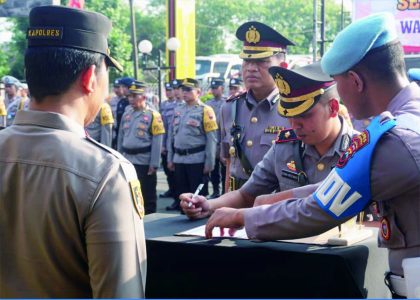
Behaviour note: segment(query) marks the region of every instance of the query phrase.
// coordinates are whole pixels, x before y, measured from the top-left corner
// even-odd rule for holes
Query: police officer
[[[220,196],[220,184],[222,181],[222,194],[226,193],[225,192],[225,187],[226,169],[224,165],[220,160],[220,143],[221,137],[220,128],[220,124],[218,124],[219,129],[217,131],[217,141],[216,156],[215,165],[213,170],[210,174],[210,180],[212,184],[213,188],[213,194],[209,196],[209,199],[213,199]],[[210,83],[210,87],[213,98],[207,101],[206,104],[213,108],[216,115],[216,120],[220,121],[220,114],[221,106],[225,103],[226,99],[223,94],[224,94],[224,80],[220,78],[213,78]]]
[[[204,183],[209,173],[213,170],[215,161],[217,138],[217,122],[215,114],[211,107],[203,104],[199,101],[199,97],[200,91],[198,81],[191,78],[187,78],[182,81],[181,87],[185,103],[176,107],[174,113],[172,125],[169,129],[168,142],[168,168],[175,170],[175,187],[176,191],[175,200],[171,205],[167,207],[167,210],[179,210],[179,195],[186,192],[194,191],[200,183]]]
[[[165,131],[161,116],[158,112],[150,108],[147,104],[147,99],[145,93],[145,83],[136,80],[129,88],[129,99],[131,107],[127,107],[121,121],[118,137],[118,151],[124,155],[134,166],[141,184],[141,190],[144,198],[146,214],[155,213],[156,209],[157,196],[156,192],[157,178],[156,172],[159,166],[160,155],[162,144],[162,138]]]
[[[229,91],[228,96],[229,98],[237,95],[242,92],[243,88],[243,81],[239,78],[231,78],[229,81]]]
[[[18,92],[21,87],[21,82],[15,78],[11,76],[6,76],[2,79],[5,84],[5,89],[8,100],[7,113],[7,117],[6,126],[10,126],[13,122],[15,118],[17,111],[22,110],[27,110],[29,107],[29,98],[24,98],[20,96]]]
[[[163,168],[166,176],[169,189],[165,192],[159,195],[161,197],[173,197],[175,194],[175,186],[174,171],[169,170],[167,166],[167,156],[168,152],[166,146],[167,142],[167,138],[169,130],[169,125],[172,120],[175,108],[177,104],[174,94],[173,86],[171,82],[165,82],[165,91],[167,99],[166,101],[162,102],[160,110],[162,117],[165,129],[165,133],[163,137],[162,149],[162,153],[161,155]]]
[[[114,120],[115,118],[116,120],[116,115],[117,105],[120,100],[121,99],[125,96],[124,94],[124,90],[123,86],[120,82],[121,78],[118,78],[114,80],[113,88],[113,92],[114,94],[110,100],[109,101],[109,105],[110,105]]]
[[[390,273],[386,278],[394,297],[407,297],[406,283],[407,277],[402,267],[402,263],[405,259],[413,268],[420,268],[408,258],[420,257],[420,155],[420,88],[415,84],[408,81],[404,64],[404,54],[401,44],[398,40],[394,17],[388,13],[380,13],[355,21],[338,34],[330,49],[321,60],[323,71],[333,77],[337,83],[337,90],[351,113],[359,119],[375,116],[365,132],[353,140],[349,148],[325,180],[308,197],[288,200],[271,205],[239,210],[229,209],[216,210],[208,222],[206,232],[210,238],[213,226],[232,227],[237,228],[244,225],[248,236],[253,239],[291,239],[319,234],[351,218],[370,204],[375,212],[380,216],[379,247],[388,248]],[[418,277],[411,279],[418,282]]]
[[[102,104],[100,109],[93,122],[89,124],[86,128],[86,130],[91,138],[92,138],[106,146],[111,147],[112,145],[112,130],[114,123],[114,121],[110,105],[106,102],[102,103]]]
[[[184,102],[182,88],[181,90],[181,85],[183,81],[183,79],[174,79],[172,82],[173,92],[174,90],[174,96],[177,103],[182,103]]]
[[[133,78],[129,77],[124,77],[119,80],[123,90],[123,96],[118,102],[116,107],[115,120],[115,131],[114,146],[115,150],[117,148],[117,144],[119,131],[121,120],[126,108],[129,104],[128,98],[127,97],[129,93],[128,89],[135,80]]]
[[[96,115],[108,89],[108,67],[122,67],[110,56],[107,41],[111,26],[110,20],[101,14],[60,6],[39,6],[32,9],[29,16],[29,27],[27,32],[28,46],[25,53],[25,74],[31,93],[31,109],[27,111],[18,111],[14,124],[0,132],[0,234],[2,241],[0,255],[0,298],[145,298],[146,252],[142,215],[141,194],[134,167],[118,153],[85,136],[84,128]]]
[[[279,114],[276,108],[279,97],[278,91],[274,81],[267,70],[272,66],[278,66],[284,63],[287,46],[294,44],[267,25],[257,22],[247,22],[239,27],[236,33],[237,38],[244,43],[240,56],[243,60],[242,69],[242,76],[248,91],[228,100],[221,110],[221,158],[227,160],[227,174],[229,174],[230,190],[239,189],[247,180],[256,164],[260,161],[276,139],[278,132],[288,126],[287,120]]]
[[[340,105],[334,82],[332,78],[322,73],[320,64],[316,63],[298,69],[290,70],[280,67],[270,67],[270,73],[275,79],[281,95],[277,110],[282,115],[288,118],[292,128],[282,130],[275,143],[257,165],[248,181],[238,191],[233,191],[215,200],[207,201],[202,196],[195,199],[191,208],[187,206],[191,195],[181,195],[182,201],[181,205],[187,216],[191,218],[198,218],[206,216],[216,209],[222,207],[248,207],[253,205],[255,200],[258,195],[287,190],[297,187],[318,182],[324,179],[335,165],[341,155],[346,151],[355,132],[339,114]]]

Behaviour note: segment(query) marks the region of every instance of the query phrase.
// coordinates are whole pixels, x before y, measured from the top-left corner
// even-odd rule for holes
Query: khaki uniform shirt
[[[161,116],[158,112],[148,107],[144,110],[135,110],[130,106],[128,106],[122,118],[118,136],[118,151],[124,155],[131,163],[141,165],[147,165],[156,169],[159,167],[162,142],[162,138],[165,131]],[[126,149],[131,150],[141,149],[139,148],[151,147],[151,150],[143,153],[133,154],[128,154]]]
[[[210,170],[214,169],[217,139],[216,141],[217,123],[215,114],[212,108],[200,102],[191,106],[185,103],[178,105],[175,109],[172,125],[169,129],[169,136],[167,144],[168,152],[168,162],[184,164],[191,164],[204,163],[206,168]],[[205,146],[205,150],[200,152],[186,155],[180,155],[174,152],[174,148],[185,150],[195,148],[201,146]]]
[[[297,180],[297,173],[294,154],[294,145],[298,141],[290,141],[292,142],[278,143],[274,144],[266,154],[261,162],[258,163],[251,176],[247,182],[241,188],[242,191],[254,197],[264,194],[268,194],[274,191],[282,191],[292,189],[300,186]],[[344,120],[340,117],[342,125],[341,131],[332,147],[321,157],[317,152],[314,146],[309,145],[305,145],[302,156],[302,165],[308,179],[308,184],[316,183],[325,179],[340,157],[347,149],[353,136],[358,133],[350,128]]]
[[[83,127],[65,116],[54,113],[34,111],[18,111],[15,124],[0,132],[0,238],[1,242],[0,259],[0,298],[145,298],[146,262],[146,250],[140,199],[138,180],[133,166],[118,153],[92,140],[86,139]]]
[[[248,179],[249,175],[244,171],[239,158],[236,154],[232,156],[229,151],[233,144],[232,137],[230,132],[232,125],[232,108],[237,107],[236,113],[237,125],[241,125],[242,131],[240,142],[242,150],[248,159],[253,168],[262,160],[264,156],[274,143],[280,130],[290,127],[289,122],[277,112],[277,103],[279,99],[278,89],[274,89],[266,99],[258,102],[253,98],[252,92],[249,91],[233,101],[228,101],[222,106],[221,113],[221,157],[226,158],[230,158],[230,175],[240,179]]]
[[[91,138],[92,138],[106,146],[111,147],[112,143],[112,129],[114,124],[114,120],[111,109],[110,105],[107,103],[103,103],[98,113],[93,122],[89,124],[86,128],[86,130]]]
[[[387,247],[389,251],[389,263],[391,272],[400,275],[404,275],[401,264],[403,258],[420,256],[420,134],[398,125],[382,136],[374,151],[371,164],[371,195],[376,207],[373,211],[377,211],[382,219],[378,240],[380,247]],[[320,207],[311,194],[308,198],[293,199],[277,203],[273,205],[266,205],[247,210],[245,214],[245,227],[249,237],[259,239],[291,239],[318,234],[334,227],[350,218],[344,219],[334,219]],[[397,118],[409,114],[415,118],[413,124],[420,125],[420,89],[414,82],[399,92],[388,105],[387,110]],[[389,117],[389,113],[384,112],[381,117]]]

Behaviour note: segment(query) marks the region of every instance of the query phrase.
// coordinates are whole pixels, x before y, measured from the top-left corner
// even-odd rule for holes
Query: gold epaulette
[[[296,134],[293,129],[289,128],[290,129],[285,129],[280,131],[277,138],[276,142],[275,142],[276,144],[289,142],[298,140]]]

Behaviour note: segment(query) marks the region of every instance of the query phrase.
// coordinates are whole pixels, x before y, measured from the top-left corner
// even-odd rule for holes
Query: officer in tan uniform
[[[208,215],[216,209],[222,207],[251,207],[258,195],[287,190],[297,187],[318,182],[324,179],[335,165],[342,154],[346,151],[355,132],[348,125],[339,114],[340,104],[333,79],[323,73],[318,62],[298,69],[290,70],[279,67],[273,67],[269,70],[277,85],[281,96],[277,109],[280,114],[288,118],[292,128],[282,130],[275,143],[257,165],[248,181],[239,189],[222,196],[218,200],[206,201],[204,197],[198,197],[194,199],[193,206],[189,207],[188,203],[191,195],[181,195],[181,205],[188,218],[200,218]]]
[[[175,184],[176,194],[174,203],[166,208],[169,210],[180,210],[179,201],[179,195],[188,192],[194,192],[200,183],[205,183],[208,177],[209,173],[213,170],[215,161],[217,138],[216,136],[218,127],[216,117],[213,109],[209,106],[202,104],[199,99],[200,89],[197,81],[191,78],[187,78],[183,80],[181,87],[185,103],[176,107],[172,124],[169,129],[168,142],[168,168],[175,170]]]
[[[109,147],[113,146],[112,145],[112,131],[114,123],[114,119],[112,113],[110,105],[108,103],[104,102],[101,106],[100,110],[97,115],[93,122],[88,125],[86,129],[90,137],[103,144]]]
[[[159,166],[162,143],[162,139],[165,132],[164,125],[160,114],[148,105],[145,90],[146,86],[143,82],[135,81],[129,88],[129,93],[128,97],[131,107],[127,107],[126,111],[121,119],[120,130],[118,136],[118,151],[124,155],[134,166],[141,184],[141,189],[145,202],[146,215],[156,212],[157,192],[156,194],[157,176],[156,172]]]
[[[25,71],[32,98],[30,110],[17,112],[15,123],[0,132],[0,234],[1,238],[0,265],[0,298],[145,298],[146,254],[143,220],[144,210],[140,188],[133,165],[117,152],[99,143],[85,135],[84,127],[94,119],[108,91],[108,66],[122,69],[118,62],[110,56],[107,41],[111,26],[110,20],[101,14],[60,6],[39,6],[32,9],[29,16],[29,27],[27,33],[28,47],[25,53]]]
[[[236,33],[237,38],[245,43],[239,57],[243,58],[242,71],[242,77],[248,91],[235,97],[228,99],[227,103],[221,108],[221,158],[227,160],[227,172],[231,190],[239,189],[249,177],[253,169],[273,144],[280,130],[288,126],[287,120],[279,114],[276,108],[279,97],[278,91],[274,81],[267,70],[272,66],[279,66],[284,63],[287,46],[294,44],[267,25],[257,22],[247,22],[239,27]]]
[[[403,262],[420,271],[420,102],[420,88],[414,83],[410,83],[406,75],[403,49],[398,39],[394,17],[388,13],[380,13],[355,21],[338,34],[329,51],[322,57],[321,64],[324,72],[331,75],[337,83],[337,90],[350,112],[359,119],[375,116],[366,130],[352,140],[351,145],[325,180],[306,192],[313,192],[306,198],[291,199],[274,204],[239,210],[223,208],[215,211],[207,223],[206,233],[209,238],[215,226],[231,228],[245,227],[248,237],[252,239],[268,240],[273,239],[292,239],[319,234],[348,220],[369,205],[380,218],[380,227],[378,239],[379,247],[388,248],[390,273],[385,277],[394,297],[414,295],[415,289],[409,290],[406,281],[412,280],[418,283],[418,277],[410,277],[410,273],[403,269]]]

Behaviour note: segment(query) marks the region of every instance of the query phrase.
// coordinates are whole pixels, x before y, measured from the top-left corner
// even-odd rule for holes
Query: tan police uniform
[[[114,124],[114,120],[111,109],[110,105],[107,103],[102,103],[100,110],[92,123],[91,123],[85,128],[91,138],[111,148],[112,142],[112,129]]]
[[[71,298],[119,298],[145,297],[146,254],[143,225],[143,207],[140,193],[136,190],[138,183],[133,166],[118,153],[91,140],[86,139],[83,127],[63,115],[36,111],[19,111],[15,121],[16,126],[12,126],[0,132],[0,198],[1,204],[0,217],[1,221],[0,232],[1,239],[0,296],[6,298],[12,297],[23,298],[29,297],[56,298],[65,296]]]
[[[1,97],[0,99],[0,128],[4,128],[6,127],[7,111],[5,106],[4,101]]]

